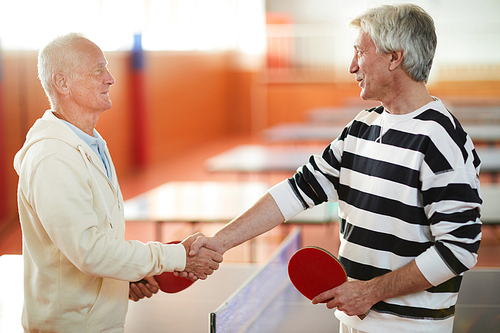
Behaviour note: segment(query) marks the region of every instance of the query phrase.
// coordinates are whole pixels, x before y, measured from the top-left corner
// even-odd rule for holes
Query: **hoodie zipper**
[[[116,199],[119,209],[121,209],[121,206],[120,201],[118,197],[118,193],[115,188],[115,187],[111,181],[109,179],[107,175],[105,175],[93,161],[92,157],[89,155],[87,155],[87,157],[90,162],[106,180],[108,183]]]
[[[113,225],[111,221],[111,215],[109,211],[109,208],[105,200],[101,189],[98,184],[95,176],[90,167],[90,164],[96,168],[103,177],[105,177],[113,192],[114,196],[118,202],[118,206],[121,207],[118,199],[117,192],[107,176],[104,175],[94,163],[90,155],[85,152],[81,145],[78,145],[77,148],[82,156],[89,171],[96,184],[98,190],[100,194],[102,203],[104,207],[105,211],[106,218],[111,228],[113,228]]]

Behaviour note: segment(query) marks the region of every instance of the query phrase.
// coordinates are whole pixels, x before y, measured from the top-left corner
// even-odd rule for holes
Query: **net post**
[[[212,312],[209,315],[209,326],[210,324],[209,331],[211,333],[216,333],[216,313]]]

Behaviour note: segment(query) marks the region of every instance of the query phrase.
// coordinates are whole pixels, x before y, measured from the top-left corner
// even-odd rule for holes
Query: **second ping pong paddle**
[[[173,272],[165,272],[154,276],[155,280],[158,282],[160,290],[166,293],[176,293],[181,291],[191,286],[194,282],[192,280],[178,276],[175,276]],[[146,285],[147,281],[143,279],[134,283],[142,283]],[[176,244],[180,243],[180,241],[174,241],[166,244]]]
[[[306,297],[311,300],[318,295],[326,291],[334,288],[347,281],[347,275],[343,266],[331,253],[319,247],[309,246],[298,250],[290,259],[288,265],[288,273],[292,283],[298,291]],[[358,315],[359,319],[364,319],[368,313],[362,315]]]

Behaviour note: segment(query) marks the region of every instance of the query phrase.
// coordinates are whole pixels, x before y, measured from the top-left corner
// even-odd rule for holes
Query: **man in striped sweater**
[[[349,281],[316,297],[312,303],[328,300],[327,307],[338,309],[335,313],[341,324],[340,332],[452,332],[454,312],[463,273],[475,265],[481,236],[479,180],[479,160],[470,137],[465,133],[458,121],[445,107],[442,102],[428,93],[426,84],[437,44],[433,19],[417,5],[399,4],[370,9],[350,23],[358,32],[354,45],[354,55],[349,69],[359,83],[362,99],[380,101],[381,106],[361,112],[325,150],[321,156],[312,155],[307,164],[299,168],[293,177],[274,186],[251,208],[209,238],[199,237],[191,248],[192,255],[203,245],[221,253],[278,225],[306,209],[327,201],[339,201],[341,243],[338,255],[349,276]],[[362,321],[357,316],[370,310],[369,315]]]

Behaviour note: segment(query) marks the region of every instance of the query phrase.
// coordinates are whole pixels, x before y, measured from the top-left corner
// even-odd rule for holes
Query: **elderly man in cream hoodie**
[[[69,34],[55,39],[40,51],[38,61],[39,76],[52,108],[38,119],[28,133],[25,144],[15,157],[14,165],[19,177],[18,198],[19,212],[23,235],[24,279],[24,301],[22,324],[26,332],[123,332],[130,288],[134,300],[150,295],[158,290],[153,276],[166,271],[191,271],[197,278],[204,279],[219,266],[223,256],[206,249],[198,256],[188,256],[186,252],[195,237],[189,237],[180,244],[170,245],[154,242],[124,241],[124,228],[123,201],[113,163],[105,143],[95,129],[100,114],[112,106],[108,90],[115,81],[107,67],[107,61],[99,46],[79,34]],[[147,286],[128,283],[147,278]]]

